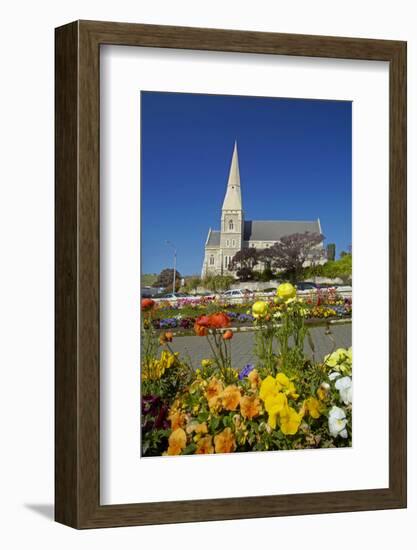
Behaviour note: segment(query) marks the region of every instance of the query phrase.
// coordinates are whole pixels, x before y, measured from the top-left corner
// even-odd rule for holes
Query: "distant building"
[[[252,247],[263,249],[271,246],[285,236],[290,234],[307,232],[322,234],[320,220],[308,221],[264,221],[244,220],[242,202],[237,143],[235,143],[230,168],[226,192],[222,206],[220,230],[209,229],[205,245],[205,251],[201,277],[211,274],[233,274],[229,270],[229,266],[234,255],[243,248]],[[325,252],[321,243],[319,253],[324,258],[319,263],[325,263]]]

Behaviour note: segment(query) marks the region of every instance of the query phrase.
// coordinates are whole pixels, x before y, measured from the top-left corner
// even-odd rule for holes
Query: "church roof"
[[[284,236],[296,233],[302,233],[306,232],[317,233],[321,233],[320,224],[318,220],[313,221],[244,221],[244,230],[243,241],[276,241],[280,239]]]
[[[220,231],[218,230],[211,230],[206,245],[206,247],[216,247],[220,246]]]

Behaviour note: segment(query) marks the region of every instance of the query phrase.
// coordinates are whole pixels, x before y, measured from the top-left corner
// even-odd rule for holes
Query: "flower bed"
[[[144,319],[142,330],[142,454],[146,456],[220,453],[351,446],[352,360],[351,350],[338,349],[324,358],[321,363],[314,363],[304,358],[303,343],[308,331],[306,324],[306,303],[295,297],[295,289],[290,285],[280,285],[275,302],[257,301],[251,308],[252,323],[259,329],[255,333],[256,364],[243,366],[238,372],[231,367],[230,341],[234,337],[230,327],[234,318],[223,311],[202,315],[193,320],[193,329],[197,337],[207,338],[211,351],[211,356],[203,360],[200,368],[194,371],[186,360],[171,350],[172,332],[157,333],[153,325],[154,306],[151,300],[142,300]],[[158,356],[158,348],[162,344],[165,348]]]
[[[248,326],[252,325],[255,319],[251,312],[251,305],[246,304],[243,306],[218,305],[212,301],[211,308],[195,308],[194,315],[190,314],[189,307],[176,310],[159,308],[155,313],[151,321],[155,329],[160,330],[175,329],[184,330],[188,330],[192,328],[197,318],[207,312],[220,310],[227,314],[233,326],[239,326],[243,325]],[[304,312],[306,319],[351,318],[352,306],[350,299],[343,300],[342,303],[332,304],[322,304],[312,303],[301,299],[306,307]],[[281,304],[275,304],[272,300],[268,304],[272,314],[279,314]],[[173,316],[163,316],[167,313]]]

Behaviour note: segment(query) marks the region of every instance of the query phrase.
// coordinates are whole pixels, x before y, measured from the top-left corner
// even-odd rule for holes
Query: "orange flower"
[[[261,383],[261,380],[258,371],[255,369],[248,374],[248,379],[251,384],[252,389],[255,389],[259,387]]]
[[[216,405],[217,401],[223,390],[223,386],[221,382],[214,377],[210,381],[206,387],[205,396],[208,402],[209,407],[212,408]]]
[[[207,327],[201,325],[196,322],[194,325],[194,330],[197,336],[205,336],[208,334],[208,330]]]
[[[234,385],[230,385],[225,388],[220,397],[222,402],[223,407],[227,410],[232,411],[236,410],[238,406],[240,401],[241,395],[240,391],[238,387]]]
[[[172,432],[168,439],[169,445],[168,449],[166,454],[171,456],[172,455],[179,455],[186,445],[186,433],[182,428],[178,428]]]
[[[224,340],[229,340],[233,338],[233,332],[230,330],[228,330],[224,332],[223,337]]]
[[[225,328],[229,326],[230,326],[230,320],[228,316],[223,312],[213,313],[209,318],[210,320],[210,327],[215,328]]]
[[[147,298],[145,298],[141,300],[141,307],[142,311],[148,311],[152,309],[155,305],[155,304],[154,300]]]
[[[195,454],[213,454],[214,452],[214,448],[212,442],[212,437],[211,435],[207,435],[203,437],[197,442],[197,448],[195,452]]]
[[[201,315],[203,316],[199,316],[196,320],[196,324],[197,324],[204,327],[209,327],[210,325],[210,317],[206,315]]]
[[[171,409],[168,416],[168,420],[170,421],[172,430],[175,430],[184,426],[185,420],[185,414],[179,410],[177,409]]]
[[[260,402],[258,398],[254,396],[243,396],[240,400],[240,407],[241,413],[244,418],[251,419],[259,415],[261,411],[261,406]]]
[[[214,437],[215,451],[217,453],[230,453],[236,451],[236,442],[235,437],[231,429],[228,427]]]
[[[159,337],[159,341],[161,345],[162,345],[168,342],[172,342],[173,338],[173,333],[171,332],[165,332],[164,334]]]

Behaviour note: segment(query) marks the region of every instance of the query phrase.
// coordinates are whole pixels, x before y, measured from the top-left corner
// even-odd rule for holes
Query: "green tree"
[[[210,275],[203,278],[202,285],[209,290],[216,292],[227,290],[229,289],[231,285],[235,280],[233,276],[219,275]]]
[[[258,264],[259,257],[257,249],[253,247],[244,248],[236,253],[233,257],[231,261],[228,269],[233,271],[244,268],[252,270]]]
[[[303,233],[297,233],[289,235],[283,237],[271,247],[263,250],[263,257],[270,258],[271,266],[287,272],[290,278],[293,282],[297,281],[303,271],[304,263],[308,260],[315,264],[321,255],[321,250],[319,246],[324,239],[324,236],[318,233],[305,232]]]
[[[141,277],[141,285],[144,286],[154,286],[154,284],[156,281],[158,277],[158,275],[156,274],[142,274]]]
[[[174,270],[171,268],[166,268],[160,272],[159,276],[154,284],[155,287],[162,287],[168,290],[172,290],[173,282],[174,278]],[[175,285],[175,290],[179,289],[181,282],[181,274],[177,271],[175,271],[176,274],[175,279],[176,280]]]
[[[185,283],[185,288],[187,292],[194,291],[202,284],[200,277],[196,276],[194,276],[186,278]]]

